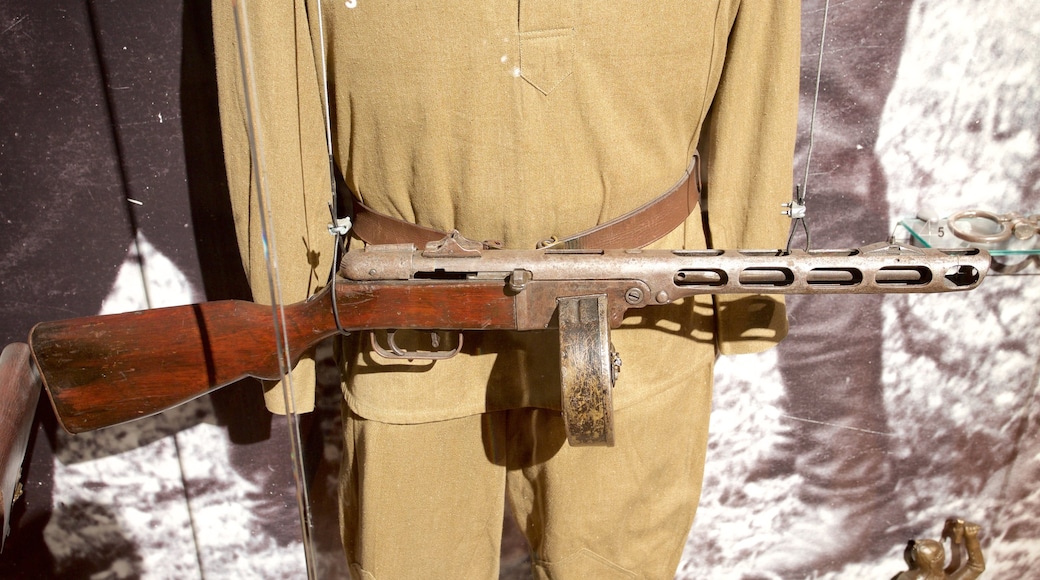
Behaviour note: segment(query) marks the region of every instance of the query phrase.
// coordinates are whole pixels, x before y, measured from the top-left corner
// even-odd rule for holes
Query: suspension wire
[[[332,311],[336,326],[341,335],[349,334],[342,325],[339,314],[336,287],[337,276],[343,254],[347,249],[349,241],[348,233],[352,223],[349,217],[339,218],[339,194],[335,168],[334,147],[331,120],[331,110],[325,30],[322,1],[317,0],[317,13],[322,79],[322,105],[325,127],[326,146],[328,155],[330,186],[330,197],[329,208],[332,221],[328,229],[333,236],[332,266],[327,284],[330,288]]]
[[[803,178],[800,184],[796,185],[794,202],[784,205],[789,209],[783,213],[793,218],[787,242],[786,250],[790,252],[790,247],[798,227],[802,227],[806,237],[805,249],[809,250],[811,246],[811,237],[807,221],[805,200],[808,188],[808,180],[814,143],[815,127],[822,74],[822,68],[829,11],[830,0],[825,0],[823,17],[812,108],[811,107],[808,143],[804,168]]]
[[[811,111],[809,134],[809,140],[803,177],[802,182],[802,189],[803,197],[807,188],[811,158],[814,145],[814,132],[819,97],[822,74],[822,68],[825,45],[829,8],[829,0],[825,0],[823,20],[821,31],[821,36],[817,66],[813,103]]]

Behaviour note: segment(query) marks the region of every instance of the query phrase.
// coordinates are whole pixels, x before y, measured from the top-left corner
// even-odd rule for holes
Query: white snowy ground
[[[902,477],[896,492],[910,529],[930,530],[927,537],[938,538],[945,517],[956,515],[982,523],[988,578],[1019,578],[1040,567],[1040,410],[1037,399],[1040,373],[1040,269],[1034,260],[1013,276],[993,276],[969,295],[889,296],[885,299],[884,383],[895,458]],[[969,0],[918,0],[911,15],[901,69],[886,108],[878,151],[887,170],[893,223],[929,207],[939,215],[972,208],[1040,214],[1040,4],[1027,0],[1000,3]],[[752,457],[774,437],[781,411],[775,405],[783,389],[771,352],[754,357],[724,358],[718,365],[711,445],[702,500],[677,579],[734,579],[755,554],[783,548],[784,527],[792,521],[814,518],[814,510],[795,499],[799,476],[745,484]],[[893,543],[884,556],[870,562],[851,562],[842,569],[818,577],[831,579],[890,578],[902,569],[902,543]]]

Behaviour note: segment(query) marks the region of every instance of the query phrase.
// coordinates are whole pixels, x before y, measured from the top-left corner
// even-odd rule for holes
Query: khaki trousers
[[[615,411],[616,446],[576,448],[567,445],[563,422],[558,412],[528,408],[414,425],[385,424],[361,418],[344,406],[345,451],[340,484],[341,533],[354,579],[407,579],[412,578],[497,579],[505,497],[530,544],[535,578],[673,578],[699,501],[708,433],[712,372],[711,364],[683,371],[670,387],[635,405]]]

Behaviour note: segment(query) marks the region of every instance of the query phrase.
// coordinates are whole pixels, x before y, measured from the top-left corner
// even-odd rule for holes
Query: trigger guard
[[[459,331],[457,344],[454,349],[446,350],[419,350],[409,351],[399,347],[394,338],[396,330],[387,330],[387,347],[380,344],[375,333],[370,333],[370,341],[373,350],[381,357],[394,360],[446,360],[454,357],[460,352],[463,345],[463,334]]]

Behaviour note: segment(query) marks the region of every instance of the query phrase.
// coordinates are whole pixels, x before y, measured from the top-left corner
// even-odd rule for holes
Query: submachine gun
[[[610,345],[609,330],[619,326],[627,310],[666,304],[698,294],[848,294],[964,291],[980,285],[991,262],[986,251],[975,249],[937,250],[882,243],[851,250],[576,250],[548,248],[536,250],[488,249],[455,233],[418,250],[413,244],[375,245],[345,254],[335,282],[307,301],[284,306],[287,350],[292,363],[316,343],[341,331],[388,330],[386,342],[378,347],[381,355],[408,358],[448,358],[459,351],[459,342],[447,350],[409,351],[395,343],[393,331],[536,330],[558,327],[560,339],[561,401],[570,445],[612,445],[614,440],[612,390],[621,362]],[[247,376],[271,380],[281,377],[269,306],[230,300],[37,324],[30,334],[31,358],[63,427],[75,434],[159,413]]]

